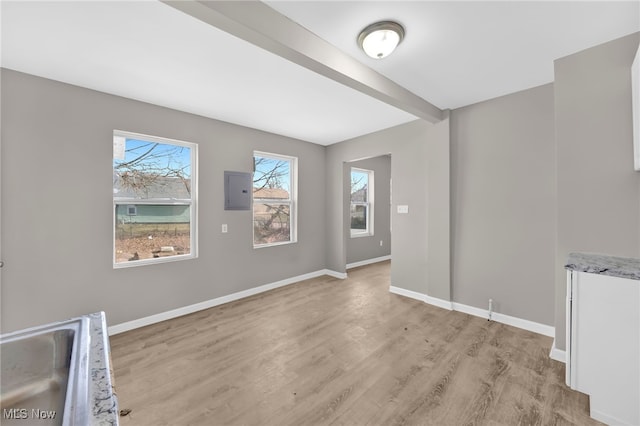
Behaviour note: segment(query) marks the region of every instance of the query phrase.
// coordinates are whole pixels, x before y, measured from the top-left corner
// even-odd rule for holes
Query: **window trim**
[[[255,198],[252,187],[251,217],[252,237],[253,248],[256,249],[293,244],[297,243],[297,221],[298,215],[297,201],[298,195],[297,191],[298,183],[298,157],[255,150],[253,153],[254,168],[255,166],[255,157],[264,157],[277,160],[288,161],[290,164],[290,184],[289,199],[285,200],[280,199],[273,201],[274,199]],[[265,204],[289,204],[290,208],[290,240],[270,243],[256,244],[255,239],[255,231],[254,220],[255,216],[254,209],[255,202]]]
[[[351,181],[351,175],[354,171],[367,174],[367,187],[366,202],[351,202],[351,190],[350,188],[349,221],[349,225],[351,222],[351,207],[360,205],[366,207],[366,230],[353,230],[350,224],[350,237],[353,238],[367,237],[374,236],[374,211],[375,205],[374,174],[373,170],[351,167],[349,175]]]
[[[198,258],[198,185],[198,147],[197,143],[131,132],[113,129],[112,142],[118,137],[128,138],[169,145],[183,146],[190,149],[191,185],[190,191],[191,199],[187,202],[180,200],[166,198],[160,199],[135,199],[128,197],[122,197],[117,200],[114,193],[112,197],[112,263],[114,269],[118,269],[173,262]],[[123,205],[128,209],[128,205],[190,205],[190,253],[186,254],[116,263],[116,225],[117,215],[116,211],[118,205]],[[112,153],[112,172],[114,158]]]

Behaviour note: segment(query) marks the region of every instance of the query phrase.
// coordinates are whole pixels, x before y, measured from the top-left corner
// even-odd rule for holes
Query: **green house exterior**
[[[186,205],[148,205],[142,204],[132,205],[120,204],[116,206],[116,221],[120,224],[136,223],[143,224],[151,224],[155,223],[159,224],[174,223],[190,223],[190,206]]]

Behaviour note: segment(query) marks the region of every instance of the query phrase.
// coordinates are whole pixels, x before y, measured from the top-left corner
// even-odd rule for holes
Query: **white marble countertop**
[[[103,425],[118,426],[118,408],[117,399],[113,388],[108,335],[105,316],[103,312],[87,315],[90,320],[90,332],[91,344],[89,356],[89,403],[91,426]]]
[[[611,276],[636,280],[640,280],[640,259],[611,256],[599,254],[581,253],[570,253],[566,262],[565,269],[577,271]]]
[[[118,426],[119,416],[117,400],[113,387],[113,378],[105,314],[101,312],[15,331],[0,336],[0,345],[17,345],[18,350],[9,351],[9,361],[2,364],[2,374],[8,374],[14,385],[15,390],[9,385],[6,390],[10,392],[18,392],[14,402],[27,405],[8,408],[11,410],[28,411],[35,408],[28,404],[29,386],[43,380],[33,370],[44,369],[45,373],[52,373],[55,368],[69,368],[64,373],[60,373],[59,386],[66,386],[66,397],[63,393],[62,400],[48,408],[64,425],[71,424],[86,426]],[[35,387],[40,392],[48,391],[55,379],[46,376],[46,388]],[[55,355],[59,353],[69,358],[56,361]],[[33,346],[32,341],[43,341],[45,345]],[[28,351],[40,351],[44,354],[40,356]]]

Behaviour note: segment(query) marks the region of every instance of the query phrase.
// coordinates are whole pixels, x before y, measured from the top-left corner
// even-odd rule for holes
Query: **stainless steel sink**
[[[88,425],[88,357],[90,340],[88,322],[84,317],[7,334],[0,336],[0,410],[0,422],[3,426],[15,424],[20,425],[34,424],[43,425]]]

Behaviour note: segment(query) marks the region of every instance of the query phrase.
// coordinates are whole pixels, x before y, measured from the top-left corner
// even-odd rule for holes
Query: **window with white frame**
[[[374,235],[373,226],[374,223],[373,218],[374,194],[373,186],[374,184],[374,171],[356,168],[351,168],[351,172],[350,177],[351,181],[350,200],[350,231],[352,237],[367,236]]]
[[[113,261],[114,267],[125,267],[192,258],[197,257],[196,224],[197,160],[197,144],[114,130],[113,139],[113,194],[114,228]]]
[[[253,195],[253,240],[255,248],[296,242],[297,158],[288,156],[259,152],[254,152]]]

